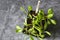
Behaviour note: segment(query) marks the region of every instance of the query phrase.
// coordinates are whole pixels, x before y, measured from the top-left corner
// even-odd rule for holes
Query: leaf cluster
[[[51,36],[51,33],[47,30],[46,29],[50,26],[47,26],[52,24],[56,25],[56,21],[53,19],[54,13],[52,9],[50,8],[48,9],[47,14],[48,15],[45,14],[43,9],[41,9],[38,11],[39,12],[34,14],[29,12],[33,11],[32,10],[32,6],[28,6],[28,12],[27,19],[25,19],[25,23],[23,24],[27,27],[23,29],[22,29],[18,26],[15,27],[17,28],[16,32],[21,32],[22,30],[26,30],[26,32],[27,32],[31,35],[33,35],[39,38],[40,38],[40,39],[41,40],[42,37],[43,39],[44,38],[46,33],[48,35]],[[27,23],[28,18],[32,20],[30,24]],[[30,36],[30,40],[34,40],[32,36]],[[24,8],[23,10],[22,6],[20,9],[21,9],[25,12],[26,12]],[[31,26],[32,24],[32,28]],[[31,16],[31,14],[32,14],[32,15]],[[35,15],[36,14],[38,15]],[[29,28],[29,29],[28,30],[28,28]]]

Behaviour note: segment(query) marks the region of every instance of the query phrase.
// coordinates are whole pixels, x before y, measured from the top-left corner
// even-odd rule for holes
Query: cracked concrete
[[[23,29],[23,26],[24,20],[26,16],[20,9],[19,10],[20,6],[25,6],[23,7],[27,8],[28,5],[32,5],[34,11],[36,7],[36,5],[38,0],[0,0],[0,40],[24,40],[24,37],[28,37],[27,40],[29,40],[29,39],[28,35],[26,35],[22,33],[20,33],[16,34],[15,30],[16,30],[15,26],[18,25],[20,25]],[[57,23],[58,24],[54,27],[55,29],[54,31],[53,29],[53,34],[50,38],[46,38],[43,40],[60,40],[60,0],[41,0],[40,9],[44,9],[44,10],[46,13],[48,8],[53,8],[54,10],[54,19],[56,19]],[[34,37],[36,39],[34,40],[38,40],[38,39]],[[26,10],[27,10],[28,9],[26,9]],[[52,30],[51,29],[51,31],[52,31]]]

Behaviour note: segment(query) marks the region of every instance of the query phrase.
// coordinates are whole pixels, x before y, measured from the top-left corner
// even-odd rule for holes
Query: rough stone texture
[[[15,26],[18,25],[20,25],[23,29],[23,26],[24,20],[26,16],[20,9],[19,10],[20,6],[24,6],[26,9],[28,5],[32,5],[34,11],[36,7],[36,5],[38,0],[0,0],[0,40],[24,40],[25,37],[27,37],[27,40],[29,40],[29,39],[28,35],[22,34],[24,33],[18,33],[18,34],[14,31],[16,30]],[[60,40],[60,0],[41,0],[41,2],[40,9],[44,9],[46,13],[48,8],[53,8],[54,10],[54,19],[56,19],[57,23],[57,25],[53,28],[56,30],[53,30],[53,34],[50,38],[46,38],[43,40]],[[34,40],[38,40],[38,39],[34,37],[36,39]],[[51,26],[51,28],[52,28],[52,27]],[[52,30],[51,29],[51,31],[52,31]]]

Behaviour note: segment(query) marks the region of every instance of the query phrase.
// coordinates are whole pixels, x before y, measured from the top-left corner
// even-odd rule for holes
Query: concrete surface
[[[0,0],[0,40],[24,40],[25,37],[27,37],[27,40],[29,40],[29,39],[28,35],[22,34],[24,33],[18,33],[18,34],[14,31],[16,30],[15,26],[18,25],[20,25],[23,29],[23,26],[24,20],[26,16],[20,9],[19,10],[20,6],[25,6],[23,7],[27,8],[28,5],[32,5],[34,11],[36,7],[36,5],[38,0]],[[56,27],[55,25],[54,28],[56,30],[51,30],[51,29],[49,30],[53,31],[52,35],[53,34],[51,37],[43,39],[46,40],[60,40],[60,0],[41,0],[41,2],[40,9],[44,9],[46,13],[48,8],[53,8],[54,10],[54,19],[56,19],[57,23]],[[34,40],[38,40],[38,39],[34,37],[36,39]],[[26,10],[27,10],[28,9],[26,9]],[[53,26],[52,25],[52,27],[53,27]]]

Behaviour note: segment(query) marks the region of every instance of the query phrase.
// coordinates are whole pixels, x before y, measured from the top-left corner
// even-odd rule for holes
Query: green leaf
[[[50,37],[51,35],[51,33],[47,31],[44,32],[47,33]]]
[[[34,40],[34,39],[30,34],[30,40]]]
[[[41,38],[44,38],[46,36],[44,35],[40,35]]]
[[[53,17],[53,14],[48,14],[47,17],[49,19]]]
[[[46,30],[48,25],[46,21],[44,25],[44,30]]]
[[[34,23],[37,24],[38,20],[35,20]]]
[[[35,31],[34,28],[32,28],[27,31],[29,32],[33,35],[36,36],[38,35],[34,33],[37,33],[36,29]]]
[[[38,15],[37,16],[38,20],[42,20],[44,17],[44,11],[43,10],[39,10]]]
[[[16,33],[22,32],[22,30],[18,29],[16,29]]]
[[[20,10],[24,11],[25,10],[24,7],[20,7]]]
[[[33,17],[32,22],[33,28],[35,25],[35,21]]]
[[[31,32],[33,31],[33,28],[32,28],[27,31]]]
[[[29,13],[29,17],[32,19],[31,13],[30,15]]]
[[[51,23],[55,25],[56,25],[56,21],[52,19],[50,19]]]
[[[27,19],[25,19],[24,25],[27,25]]]
[[[41,10],[39,10],[39,14],[44,15],[44,13],[43,9]]]
[[[48,22],[46,23],[51,24],[49,20],[46,21]]]
[[[44,40],[41,38],[39,38],[39,40]]]
[[[42,29],[41,31],[42,27],[40,26],[41,27],[36,27],[35,25],[35,29],[37,30],[41,33],[42,33]]]
[[[28,11],[31,11],[32,10],[32,6],[29,5],[28,7]]]
[[[20,26],[19,27],[17,24],[16,29],[21,29]]]
[[[32,24],[27,24],[27,19],[25,19],[24,25],[26,26],[30,26]]]
[[[21,32],[22,32],[22,28],[19,27],[21,26],[16,26],[16,33]]]
[[[27,13],[27,11],[23,8],[25,7],[20,7],[20,11],[21,9],[26,15]]]
[[[48,14],[53,14],[53,11],[50,7],[48,10]]]

